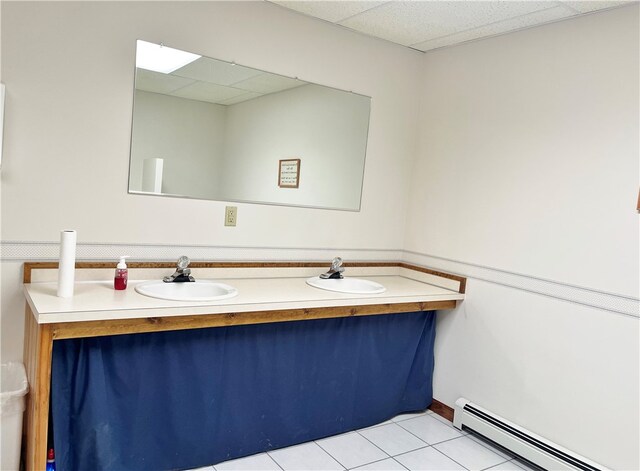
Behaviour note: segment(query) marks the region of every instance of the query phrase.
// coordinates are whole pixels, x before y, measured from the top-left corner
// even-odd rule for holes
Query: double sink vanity
[[[175,264],[162,262],[139,262],[129,264],[129,288],[123,291],[113,290],[113,264],[100,262],[77,262],[74,297],[60,298],[56,296],[57,263],[24,263],[24,289],[26,298],[25,359],[30,386],[26,420],[26,469],[44,469],[45,465],[51,394],[52,360],[55,341],[67,339],[87,339],[97,337],[286,322],[452,309],[464,298],[465,278],[399,262],[361,263],[345,263],[344,280],[318,277],[326,270],[328,264],[312,262],[253,263],[195,262],[190,265],[195,283],[166,283],[161,280],[175,268]]]
[[[57,470],[80,469],[129,470],[193,468],[379,423],[403,411],[422,410],[431,405],[435,311],[453,309],[464,298],[465,278],[399,262],[332,263],[304,262],[191,262],[177,262],[130,262],[128,289],[114,290],[114,263],[77,261],[72,298],[57,297],[58,262],[24,263],[24,281],[26,303],[24,357],[30,387],[25,418],[26,470],[44,470],[48,446],[55,445]],[[371,97],[157,44],[137,40],[129,177],[129,194],[156,197],[165,196],[360,211]],[[171,415],[170,427],[156,419]],[[166,61],[178,57],[181,63],[168,67]]]
[[[220,301],[237,296],[238,290],[233,286],[216,281],[206,280],[197,280],[191,275],[191,271],[188,267],[190,260],[185,256],[181,256],[177,264],[176,272],[172,275],[164,277],[163,280],[153,280],[137,284],[134,290],[143,295],[166,300],[203,302]],[[306,280],[307,284],[316,288],[347,294],[371,295],[384,293],[387,289],[378,282],[356,278],[347,278],[343,276],[342,258],[336,257],[332,262],[331,268],[327,272],[320,275]]]

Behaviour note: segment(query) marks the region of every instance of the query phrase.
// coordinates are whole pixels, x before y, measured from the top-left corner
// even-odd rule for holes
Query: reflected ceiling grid
[[[168,74],[144,69],[137,69],[136,80],[136,89],[148,92],[156,93],[224,105],[235,104],[264,95],[302,86],[306,83],[293,78],[267,73],[258,70],[220,61],[206,57],[201,58]]]

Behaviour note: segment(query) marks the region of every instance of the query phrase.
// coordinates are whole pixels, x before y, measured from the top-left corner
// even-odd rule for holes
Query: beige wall
[[[413,152],[417,107],[412,93],[416,85],[420,54],[295,14],[264,2],[2,2],[2,79],[7,85],[6,157],[3,167],[3,240],[56,240],[60,228],[76,227],[80,241],[105,242],[280,246],[401,248],[404,211],[407,198],[406,183]],[[362,212],[352,213],[245,205],[239,208],[239,225],[235,230],[222,231],[224,203],[204,202],[130,195],[126,194],[134,71],[135,43],[137,37],[327,85],[355,91],[373,97],[370,135]],[[194,228],[177,234],[167,228],[176,218],[186,219]],[[309,229],[311,220],[325,227],[339,224],[343,229],[336,235]],[[393,188],[393,193],[379,191],[383,187]]]
[[[469,275],[468,297],[455,312],[440,313],[436,351],[435,397],[450,405],[461,395],[569,448],[615,469],[638,469],[638,317],[622,314],[637,305],[638,287],[638,220],[634,208],[638,185],[638,6],[592,15],[423,55],[284,11],[265,2],[120,2],[2,2],[2,81],[8,85],[2,184],[2,360],[21,358],[23,307],[19,269],[24,258],[56,258],[59,230],[78,229],[80,258],[115,258],[123,250],[137,258],[170,258],[184,251],[196,259],[328,259],[339,254],[352,259],[404,259]],[[126,194],[135,46],[140,38],[371,96],[372,108],[361,213],[240,204],[237,228],[223,228],[224,203],[130,195]],[[589,295],[602,301],[585,305]]]
[[[380,258],[401,249],[410,165],[413,158],[418,108],[413,92],[417,87],[421,53],[366,37],[288,11],[265,2],[2,2],[2,80],[7,86],[4,156],[2,170],[2,240],[22,243],[3,262],[2,309],[2,357],[20,359],[24,301],[19,287],[21,254],[40,256],[41,247],[23,245],[30,241],[58,241],[60,229],[77,229],[79,243],[94,243],[86,258],[114,258],[121,250],[140,258],[150,243],[166,247],[161,256],[168,259],[185,250],[195,258],[207,246],[206,258],[278,258],[287,257],[331,259],[339,251],[348,258]],[[303,79],[373,97],[361,212],[351,212],[244,204],[238,204],[238,226],[232,229],[223,227],[225,203],[126,194],[127,185],[136,39],[142,39]],[[284,251],[275,248],[298,248],[304,250]],[[230,251],[234,247],[251,247]]]
[[[408,259],[472,275],[467,283],[467,298],[456,311],[439,314],[434,396],[450,405],[462,395],[482,406],[613,469],[639,469],[639,318],[619,313],[626,296],[638,298],[638,216],[635,210],[638,189],[639,95],[638,9],[635,5],[427,54],[424,59],[420,95],[422,99],[417,159],[414,167],[405,243]],[[589,296],[601,297],[600,308],[586,307]]]

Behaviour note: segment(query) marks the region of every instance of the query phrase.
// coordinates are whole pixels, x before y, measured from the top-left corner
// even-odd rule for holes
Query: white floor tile
[[[432,412],[428,410],[422,412],[401,414],[390,419],[394,422],[398,422],[417,417],[425,415],[432,413]]]
[[[453,427],[453,423],[447,419],[435,413],[430,416],[440,421],[449,426]]]
[[[487,469],[486,471],[522,471],[523,469],[515,464],[513,461],[508,461],[493,467]]]
[[[455,428],[452,422],[445,418],[435,413],[430,416],[438,420],[448,426],[453,428],[457,431],[462,435],[467,435],[470,433],[466,430],[462,430]]]
[[[502,463],[506,461],[503,457],[495,453],[467,436],[463,436],[458,438],[434,445],[435,448],[470,470],[482,470]]]
[[[395,457],[395,459],[411,471],[439,471],[460,470],[464,470],[465,468],[441,453],[432,447],[428,447]]]
[[[447,425],[430,415],[399,422],[398,425],[399,425],[429,444],[433,444],[459,437],[463,435],[456,429]]]
[[[466,430],[461,430],[454,427],[453,422],[452,422],[445,418],[439,415],[434,413],[431,417],[435,418],[440,421],[446,425],[451,427],[458,431],[460,434],[464,435],[468,435],[470,432]]]
[[[378,427],[383,425],[387,425],[393,423],[393,419],[391,419],[386,421],[367,427],[366,427],[360,430],[365,430],[371,428]]]
[[[267,453],[261,453],[259,454],[253,455],[233,460],[228,461],[215,465],[215,471],[221,471],[279,471],[282,469],[269,456]]]
[[[396,423],[382,426],[364,430],[358,432],[377,446],[387,453],[392,456],[420,448],[428,445],[396,424]]]
[[[285,471],[326,471],[341,470],[345,469],[327,453],[315,443],[312,442],[268,452],[269,456]]]
[[[360,471],[406,471],[406,468],[392,458],[389,458],[384,460],[362,466],[354,469]]]
[[[384,459],[389,456],[365,438],[357,433],[353,432],[332,437],[317,441],[316,443],[342,465],[347,468],[352,468]]]

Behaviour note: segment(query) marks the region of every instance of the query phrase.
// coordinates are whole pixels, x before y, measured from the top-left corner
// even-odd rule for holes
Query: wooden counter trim
[[[346,317],[404,313],[409,312],[450,309],[455,308],[456,304],[455,300],[420,302],[313,308],[216,314],[141,318],[76,322],[54,323],[50,324],[54,340],[74,338],[81,338],[138,333],[206,328],[293,321]]]
[[[408,269],[437,276],[460,282],[458,292],[464,294],[466,289],[466,278],[456,275],[434,270],[427,268],[405,263],[401,261],[398,265],[399,267]]]
[[[192,262],[189,267],[196,268],[297,268],[328,267],[327,262]],[[459,293],[465,293],[467,278],[402,262],[345,262],[344,267],[400,267],[453,280],[460,282]],[[24,262],[23,283],[31,283],[32,269],[58,269],[58,262]],[[128,268],[141,268],[145,269],[160,268],[175,268],[175,262],[149,261],[151,262],[127,262]],[[76,269],[96,269],[115,268],[116,262],[81,261],[76,263]]]
[[[45,470],[46,462],[50,388],[51,369],[53,342],[53,330],[51,325],[44,324],[38,325],[35,321],[35,317],[27,304],[25,315],[25,338],[24,355],[29,385],[29,392],[26,399],[26,412],[25,416],[26,432],[25,448],[27,452],[26,457],[26,470]]]

